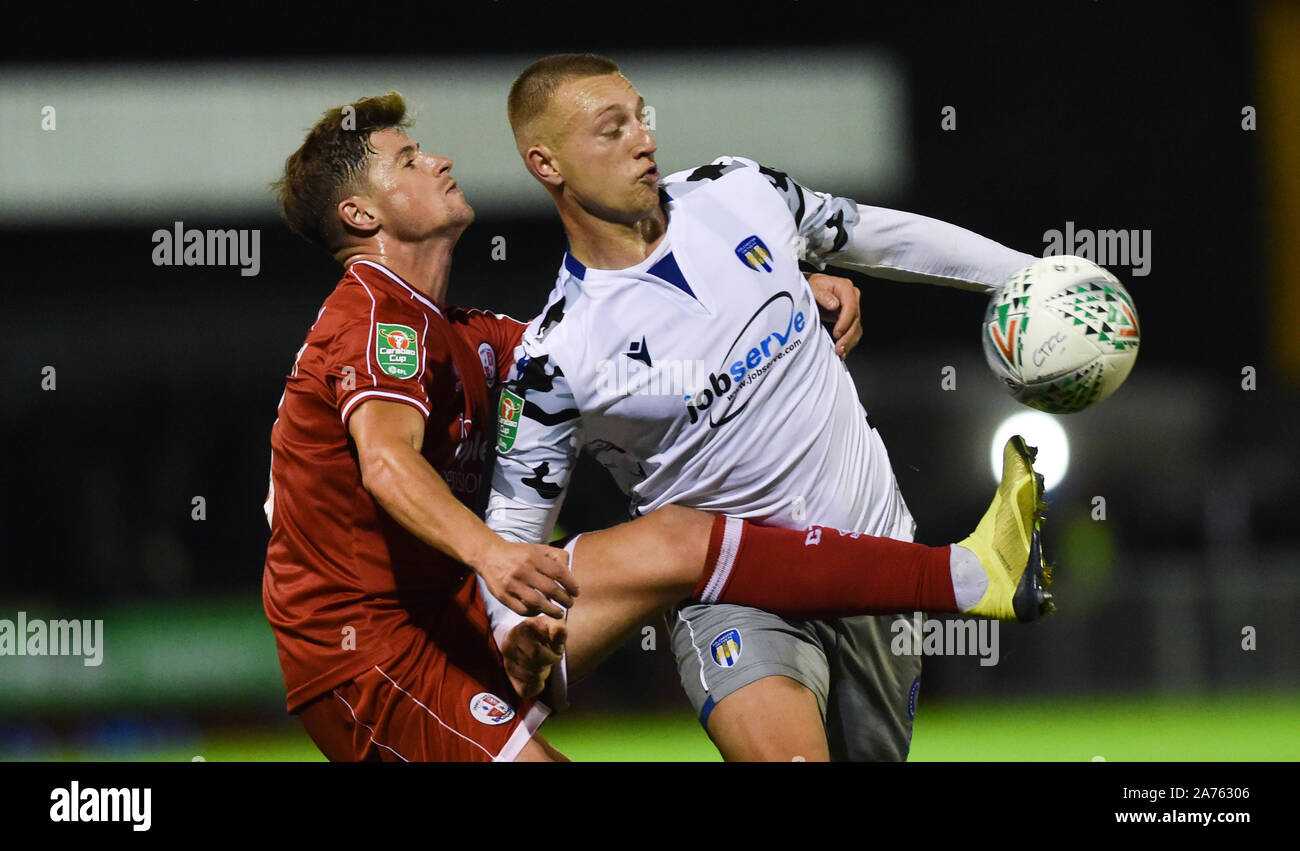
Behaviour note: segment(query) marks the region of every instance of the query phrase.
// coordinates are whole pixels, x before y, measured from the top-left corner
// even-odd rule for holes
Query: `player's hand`
[[[851,281],[845,278],[818,273],[808,275],[808,281],[820,308],[823,323],[835,322],[830,335],[836,344],[836,352],[843,359],[862,339],[860,300],[861,292]]]
[[[501,648],[505,669],[516,692],[522,698],[534,697],[542,691],[553,666],[559,663],[562,656],[567,635],[565,621],[545,616],[539,616],[519,623],[510,631]]]
[[[475,567],[493,595],[503,604],[518,614],[529,616],[544,614],[561,619],[579,594],[579,588],[568,567],[568,553],[561,549],[543,545],[508,542],[497,537]]]

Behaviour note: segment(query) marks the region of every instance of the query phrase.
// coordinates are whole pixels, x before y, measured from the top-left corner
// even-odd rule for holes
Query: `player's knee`
[[[777,741],[750,743],[753,750],[745,760],[759,762],[829,762],[828,750],[816,740],[796,741]]]
[[[768,676],[743,687],[718,702],[708,720],[708,733],[728,761],[828,761],[829,749],[817,699],[805,685],[789,677]]]
[[[710,537],[713,527],[714,515],[698,510],[676,505],[669,505],[658,509],[647,516],[655,525],[658,537],[662,543],[661,549],[664,557],[670,560],[673,566],[672,575],[688,588],[693,588],[705,567]]]
[[[731,762],[829,762],[829,751],[824,732],[820,727],[809,726],[805,729],[773,722],[750,725],[721,735],[711,735],[724,759]]]

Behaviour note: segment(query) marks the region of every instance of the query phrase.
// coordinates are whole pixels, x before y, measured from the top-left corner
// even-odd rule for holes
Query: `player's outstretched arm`
[[[800,239],[800,259],[824,269],[826,265],[858,270],[891,280],[924,282],[983,292],[993,291],[1015,272],[1037,259],[959,226],[917,214],[859,204],[851,199],[808,189],[783,172],[742,157],[727,156],[716,159],[710,168],[720,175],[742,167],[760,173],[788,206]]]
[[[929,217],[886,208],[856,205],[857,217],[848,228],[848,239],[843,248],[825,256],[829,265],[857,269],[886,279],[937,284],[981,292],[992,292],[1013,274],[1036,259],[1031,255],[1011,249],[962,227]]]
[[[357,448],[363,484],[384,511],[421,540],[475,570],[495,596],[513,611],[523,615],[544,613],[558,617],[573,603],[579,589],[567,567],[567,553],[550,547],[505,541],[489,529],[471,510],[459,501],[420,452],[426,424],[418,411],[409,405],[372,399],[361,403],[349,417],[348,428]]]

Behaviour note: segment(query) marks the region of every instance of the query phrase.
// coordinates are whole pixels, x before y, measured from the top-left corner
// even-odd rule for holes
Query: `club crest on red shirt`
[[[471,699],[469,707],[474,718],[482,723],[495,726],[508,722],[515,716],[515,709],[500,698],[490,693],[482,692],[477,694]]]
[[[486,341],[481,343],[478,348],[478,354],[483,367],[485,377],[488,388],[492,389],[496,383],[497,375],[497,365],[495,352],[490,344]]]

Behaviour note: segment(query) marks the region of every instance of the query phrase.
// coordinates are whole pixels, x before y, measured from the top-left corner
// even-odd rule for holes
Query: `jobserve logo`
[[[718,370],[708,376],[704,387],[684,398],[691,424],[707,419],[711,427],[716,428],[740,416],[752,399],[753,391],[770,372],[775,365],[802,345],[801,335],[806,327],[807,320],[804,313],[796,309],[794,297],[788,292],[782,291],[772,296],[758,308],[732,343]]]

